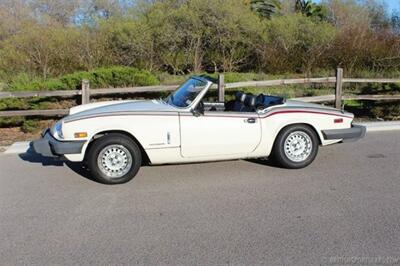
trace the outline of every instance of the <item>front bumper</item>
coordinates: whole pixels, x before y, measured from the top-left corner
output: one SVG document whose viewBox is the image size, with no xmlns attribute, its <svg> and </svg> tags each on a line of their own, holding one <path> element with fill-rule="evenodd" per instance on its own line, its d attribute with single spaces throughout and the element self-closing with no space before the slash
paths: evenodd
<svg viewBox="0 0 400 266">
<path fill-rule="evenodd" d="M 81 141 L 60 141 L 54 138 L 50 133 L 49 129 L 46 129 L 42 134 L 42 138 L 39 139 L 33 142 L 33 148 L 35 152 L 40 154 L 46 157 L 57 157 L 61 156 L 65 154 L 81 154 L 82 148 L 86 141 L 85 140 Z"/>
<path fill-rule="evenodd" d="M 350 128 L 343 129 L 323 130 L 322 133 L 324 137 L 325 140 L 334 140 L 341 139 L 345 142 L 355 141 L 364 137 L 365 137 L 366 133 L 366 128 L 365 126 L 357 125 L 352 125 L 352 127 Z"/>
</svg>

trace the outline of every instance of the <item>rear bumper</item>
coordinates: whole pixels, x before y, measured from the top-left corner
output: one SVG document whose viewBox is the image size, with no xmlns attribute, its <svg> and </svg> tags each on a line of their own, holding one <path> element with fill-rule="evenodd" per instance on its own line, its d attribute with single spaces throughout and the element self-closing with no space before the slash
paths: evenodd
<svg viewBox="0 0 400 266">
<path fill-rule="evenodd" d="M 60 141 L 54 138 L 50 133 L 48 129 L 42 133 L 42 138 L 39 139 L 33 142 L 33 148 L 35 152 L 40 154 L 46 157 L 58 157 L 67 154 L 81 154 L 82 148 L 86 141 Z"/>
<path fill-rule="evenodd" d="M 357 125 L 352 125 L 352 127 L 350 128 L 343 129 L 323 130 L 322 133 L 324 137 L 325 140 L 334 140 L 341 139 L 344 141 L 355 141 L 364 137 L 365 137 L 366 133 L 366 128 L 365 126 Z"/>
</svg>

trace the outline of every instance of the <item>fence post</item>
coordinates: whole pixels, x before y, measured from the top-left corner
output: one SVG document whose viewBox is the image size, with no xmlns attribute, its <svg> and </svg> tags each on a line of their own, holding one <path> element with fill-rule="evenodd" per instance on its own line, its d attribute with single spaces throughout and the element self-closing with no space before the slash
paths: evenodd
<svg viewBox="0 0 400 266">
<path fill-rule="evenodd" d="M 224 102 L 225 91 L 224 74 L 219 74 L 218 77 L 218 101 L 220 102 Z"/>
<path fill-rule="evenodd" d="M 84 80 L 86 79 L 82 80 L 81 89 L 81 98 L 82 96 L 81 104 L 86 104 L 90 103 L 90 85 L 89 80 Z"/>
<path fill-rule="evenodd" d="M 341 68 L 337 68 L 336 73 L 336 81 L 335 98 L 335 108 L 336 108 L 340 109 L 342 105 L 342 94 L 343 76 L 343 69 Z"/>
</svg>

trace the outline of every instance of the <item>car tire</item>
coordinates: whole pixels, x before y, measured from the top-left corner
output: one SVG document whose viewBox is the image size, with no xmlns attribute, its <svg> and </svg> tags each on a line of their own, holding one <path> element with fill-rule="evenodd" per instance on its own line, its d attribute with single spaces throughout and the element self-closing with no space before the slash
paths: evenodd
<svg viewBox="0 0 400 266">
<path fill-rule="evenodd" d="M 133 179 L 138 172 L 142 163 L 142 155 L 139 146 L 129 137 L 123 134 L 117 133 L 110 133 L 93 141 L 90 146 L 85 160 L 88 166 L 93 179 L 104 184 L 123 184 Z"/>
<path fill-rule="evenodd" d="M 314 130 L 310 127 L 306 125 L 298 124 L 300 125 L 294 125 L 288 126 L 281 130 L 276 139 L 274 145 L 272 154 L 274 161 L 284 168 L 292 169 L 296 169 L 303 168 L 307 166 L 313 162 L 318 152 L 319 144 L 319 140 L 317 135 Z"/>
</svg>

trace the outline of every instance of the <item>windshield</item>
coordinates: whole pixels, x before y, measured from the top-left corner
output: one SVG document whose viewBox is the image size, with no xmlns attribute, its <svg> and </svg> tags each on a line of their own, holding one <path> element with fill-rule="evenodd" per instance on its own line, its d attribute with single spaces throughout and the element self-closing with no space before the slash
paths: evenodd
<svg viewBox="0 0 400 266">
<path fill-rule="evenodd" d="M 206 87 L 207 83 L 206 81 L 198 80 L 200 79 L 191 78 L 185 83 L 175 91 L 167 97 L 166 102 L 171 105 L 178 107 L 188 107 L 195 99 L 202 90 Z"/>
</svg>

